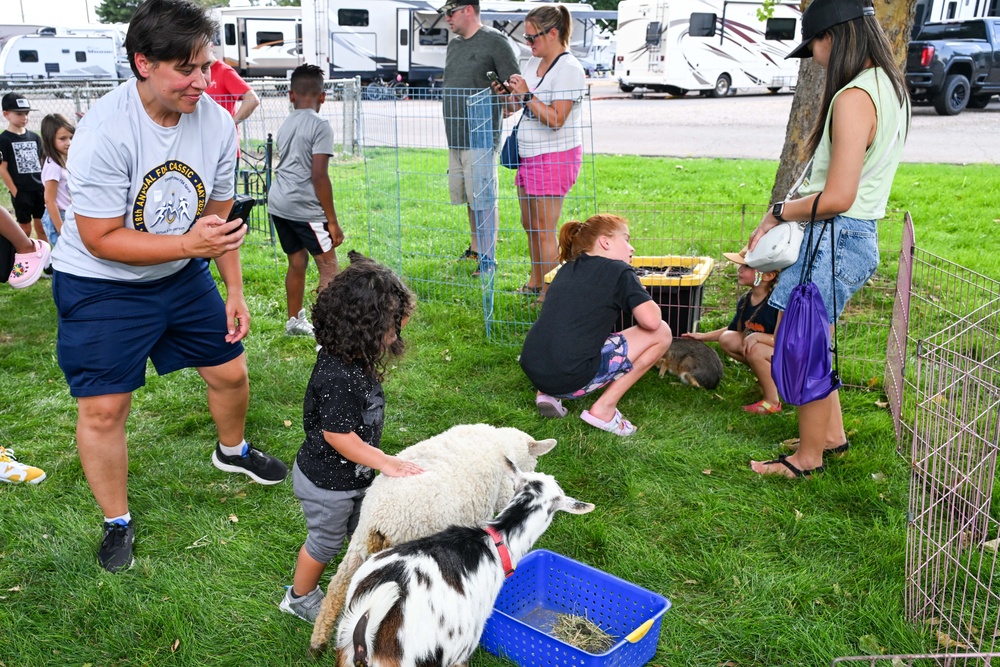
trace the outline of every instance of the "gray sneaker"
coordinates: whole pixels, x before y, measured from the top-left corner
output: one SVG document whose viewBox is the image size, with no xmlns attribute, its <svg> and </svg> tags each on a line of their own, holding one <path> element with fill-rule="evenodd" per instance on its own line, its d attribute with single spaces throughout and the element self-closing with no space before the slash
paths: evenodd
<svg viewBox="0 0 1000 667">
<path fill-rule="evenodd" d="M 297 336 L 314 336 L 314 331 L 313 327 L 308 321 L 306 312 L 303 308 L 299 312 L 297 317 L 291 317 L 286 323 L 286 335 Z"/>
<path fill-rule="evenodd" d="M 298 598 L 292 598 L 292 587 L 287 588 L 284 598 L 279 606 L 281 610 L 287 613 L 292 614 L 310 623 L 314 623 L 319 613 L 324 597 L 322 590 L 318 586 L 314 590 L 307 594 Z"/>
</svg>

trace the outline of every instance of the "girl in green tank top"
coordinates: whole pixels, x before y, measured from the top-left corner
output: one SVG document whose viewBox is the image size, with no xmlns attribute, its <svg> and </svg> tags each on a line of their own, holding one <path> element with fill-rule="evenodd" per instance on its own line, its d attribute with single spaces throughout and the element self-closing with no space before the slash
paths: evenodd
<svg viewBox="0 0 1000 667">
<path fill-rule="evenodd" d="M 813 0 L 802 17 L 803 41 L 788 57 L 812 57 L 826 74 L 818 117 L 808 143 L 813 159 L 807 183 L 768 211 L 749 239 L 751 249 L 762 235 L 779 224 L 809 221 L 814 202 L 819 198 L 816 221 L 832 220 L 831 231 L 837 251 L 835 274 L 829 238 L 824 237 L 813 265 L 813 280 L 820 288 L 831 323 L 835 322 L 847 301 L 874 273 L 879 263 L 876 221 L 883 216 L 890 189 L 908 131 L 910 110 L 905 80 L 893 57 L 892 47 L 877 20 L 871 0 Z M 754 473 L 800 477 L 824 471 L 823 453 L 843 453 L 849 449 L 837 390 L 822 399 L 798 407 L 800 444 L 795 453 L 769 461 L 750 461 Z M 805 239 L 797 263 L 783 270 L 768 302 L 782 312 L 801 273 L 801 263 L 810 253 Z M 837 310 L 831 309 L 835 293 Z"/>
</svg>

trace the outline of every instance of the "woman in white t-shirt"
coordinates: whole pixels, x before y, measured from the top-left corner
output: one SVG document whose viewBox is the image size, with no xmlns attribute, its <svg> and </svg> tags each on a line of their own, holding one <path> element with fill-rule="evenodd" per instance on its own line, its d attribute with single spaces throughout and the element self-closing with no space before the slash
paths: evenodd
<svg viewBox="0 0 1000 667">
<path fill-rule="evenodd" d="M 509 85 L 516 98 L 522 101 L 524 112 L 518 131 L 519 165 L 516 178 L 523 226 L 528 235 L 532 266 L 530 279 L 519 291 L 530 294 L 540 294 L 537 304 L 543 302 L 545 290 L 544 275 L 557 264 L 557 226 L 565 196 L 577 180 L 581 166 L 583 138 L 581 101 L 586 92 L 585 73 L 580 63 L 568 50 L 572 24 L 572 17 L 565 5 L 549 5 L 532 9 L 526 16 L 524 37 L 532 49 L 532 57 L 523 69 L 524 75 L 511 75 Z"/>
</svg>

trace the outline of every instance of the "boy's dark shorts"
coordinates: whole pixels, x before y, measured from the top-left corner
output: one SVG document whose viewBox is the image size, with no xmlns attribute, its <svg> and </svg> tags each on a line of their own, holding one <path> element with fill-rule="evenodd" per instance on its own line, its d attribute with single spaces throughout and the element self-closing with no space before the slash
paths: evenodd
<svg viewBox="0 0 1000 667">
<path fill-rule="evenodd" d="M 328 224 L 325 219 L 313 222 L 294 220 L 271 214 L 282 249 L 285 254 L 290 255 L 305 249 L 313 256 L 320 255 L 329 251 L 334 248 L 328 228 Z"/>
<path fill-rule="evenodd" d="M 58 315 L 57 356 L 74 398 L 131 392 L 144 385 L 147 359 L 151 359 L 160 376 L 183 368 L 219 366 L 243 354 L 242 343 L 226 343 L 228 328 L 224 303 L 205 260 L 193 259 L 176 274 L 149 282 L 127 282 L 82 277 L 57 271 L 53 277 L 53 293 Z"/>
<path fill-rule="evenodd" d="M 28 224 L 34 219 L 40 219 L 45 212 L 44 191 L 28 191 L 20 188 L 16 196 L 12 196 L 12 200 L 16 221 L 20 224 Z"/>
</svg>

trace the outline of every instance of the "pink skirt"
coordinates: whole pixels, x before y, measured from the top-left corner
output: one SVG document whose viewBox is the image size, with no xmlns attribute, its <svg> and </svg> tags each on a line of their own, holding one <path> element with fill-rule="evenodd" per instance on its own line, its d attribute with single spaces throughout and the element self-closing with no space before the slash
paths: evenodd
<svg viewBox="0 0 1000 667">
<path fill-rule="evenodd" d="M 546 153 L 531 157 L 521 157 L 515 181 L 516 186 L 524 187 L 528 196 L 553 196 L 564 197 L 576 182 L 581 168 L 583 151 L 581 145 L 572 149 L 560 152 Z"/>
</svg>

